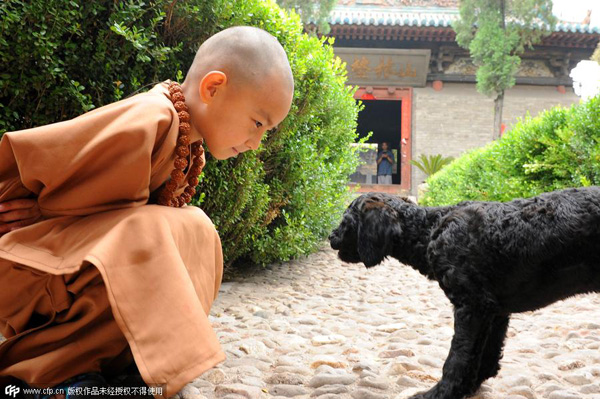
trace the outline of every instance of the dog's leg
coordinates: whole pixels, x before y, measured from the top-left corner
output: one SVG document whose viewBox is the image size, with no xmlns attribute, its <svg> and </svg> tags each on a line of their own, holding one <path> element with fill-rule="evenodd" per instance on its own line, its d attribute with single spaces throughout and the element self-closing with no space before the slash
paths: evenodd
<svg viewBox="0 0 600 399">
<path fill-rule="evenodd" d="M 492 326 L 494 314 L 478 307 L 464 306 L 455 309 L 454 316 L 455 333 L 451 343 L 450 351 L 443 367 L 442 379 L 429 391 L 412 396 L 411 399 L 460 399 L 470 393 L 478 376 L 482 354 Z"/>
<path fill-rule="evenodd" d="M 499 362 L 502 357 L 502 353 L 507 330 L 509 323 L 509 316 L 498 315 L 493 318 L 489 336 L 488 337 L 482 354 L 479 371 L 476 379 L 468 395 L 474 394 L 479 388 L 482 383 L 487 379 L 496 376 L 500 368 Z"/>
<path fill-rule="evenodd" d="M 481 383 L 487 379 L 495 376 L 498 372 L 500 368 L 499 362 L 502 357 L 504 342 L 509 323 L 509 317 L 499 315 L 494 317 L 491 330 L 483 352 L 478 376 L 476 382 L 476 390 Z"/>
</svg>

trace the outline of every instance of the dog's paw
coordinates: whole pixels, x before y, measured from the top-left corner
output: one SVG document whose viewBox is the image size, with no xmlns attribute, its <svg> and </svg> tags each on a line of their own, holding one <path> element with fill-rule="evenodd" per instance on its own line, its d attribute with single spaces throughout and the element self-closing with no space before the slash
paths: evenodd
<svg viewBox="0 0 600 399">
<path fill-rule="evenodd" d="M 416 392 L 411 396 L 410 396 L 405 399 L 462 399 L 462 397 L 458 398 L 452 396 L 440 390 L 437 385 L 428 391 Z"/>
<path fill-rule="evenodd" d="M 405 399 L 462 399 L 466 397 L 463 395 L 457 396 L 448 392 L 445 392 L 435 387 L 430 390 L 425 392 L 419 392 Z"/>
<path fill-rule="evenodd" d="M 432 399 L 427 395 L 431 393 L 431 391 L 421 391 L 419 392 L 417 388 L 413 388 L 411 393 L 407 389 L 406 393 L 412 394 L 411 396 L 407 396 L 406 399 Z"/>
</svg>

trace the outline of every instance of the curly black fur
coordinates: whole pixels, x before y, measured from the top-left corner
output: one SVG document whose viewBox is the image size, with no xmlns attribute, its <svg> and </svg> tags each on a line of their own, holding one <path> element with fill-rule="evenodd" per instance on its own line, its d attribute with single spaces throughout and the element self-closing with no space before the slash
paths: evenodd
<svg viewBox="0 0 600 399">
<path fill-rule="evenodd" d="M 430 279 L 436 280 L 454 306 L 454 335 L 449 354 L 443 367 L 442 379 L 429 391 L 416 395 L 412 399 L 459 399 L 475 393 L 483 381 L 497 374 L 510 314 L 538 309 L 554 302 L 579 293 L 600 292 L 600 186 L 550 192 L 530 199 L 520 199 L 505 203 L 489 202 L 466 202 L 446 207 L 421 207 L 399 197 L 377 193 L 366 194 L 354 200 L 345 212 L 342 222 L 329 237 L 332 248 L 339 251 L 339 257 L 346 262 L 362 262 L 368 267 L 375 266 L 389 255 L 412 267 Z"/>
</svg>

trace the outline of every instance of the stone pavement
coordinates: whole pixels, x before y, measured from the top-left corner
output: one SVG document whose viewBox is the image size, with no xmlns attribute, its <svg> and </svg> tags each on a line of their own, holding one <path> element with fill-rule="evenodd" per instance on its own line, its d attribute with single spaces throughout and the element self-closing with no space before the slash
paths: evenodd
<svg viewBox="0 0 600 399">
<path fill-rule="evenodd" d="M 368 271 L 362 264 L 346 264 L 338 260 L 332 250 L 324 248 L 308 258 L 248 271 L 245 275 L 224 283 L 220 294 L 212 309 L 211 320 L 228 358 L 225 362 L 195 380 L 175 396 L 185 399 L 285 399 L 402 399 L 432 386 L 438 379 L 453 334 L 451 305 L 435 282 L 429 281 L 412 269 L 391 259 Z M 589 294 L 568 299 L 538 311 L 514 315 L 511 322 L 501 370 L 497 377 L 485 382 L 475 399 L 600 399 L 600 294 Z"/>
</svg>

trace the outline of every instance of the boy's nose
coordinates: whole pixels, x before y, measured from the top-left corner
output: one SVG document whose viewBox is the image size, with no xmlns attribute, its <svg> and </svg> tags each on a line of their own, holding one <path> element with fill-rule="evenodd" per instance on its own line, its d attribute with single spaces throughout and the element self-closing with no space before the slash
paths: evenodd
<svg viewBox="0 0 600 399">
<path fill-rule="evenodd" d="M 262 134 L 260 135 L 258 135 L 251 138 L 245 143 L 249 148 L 253 150 L 257 150 L 259 147 L 261 142 Z"/>
</svg>

